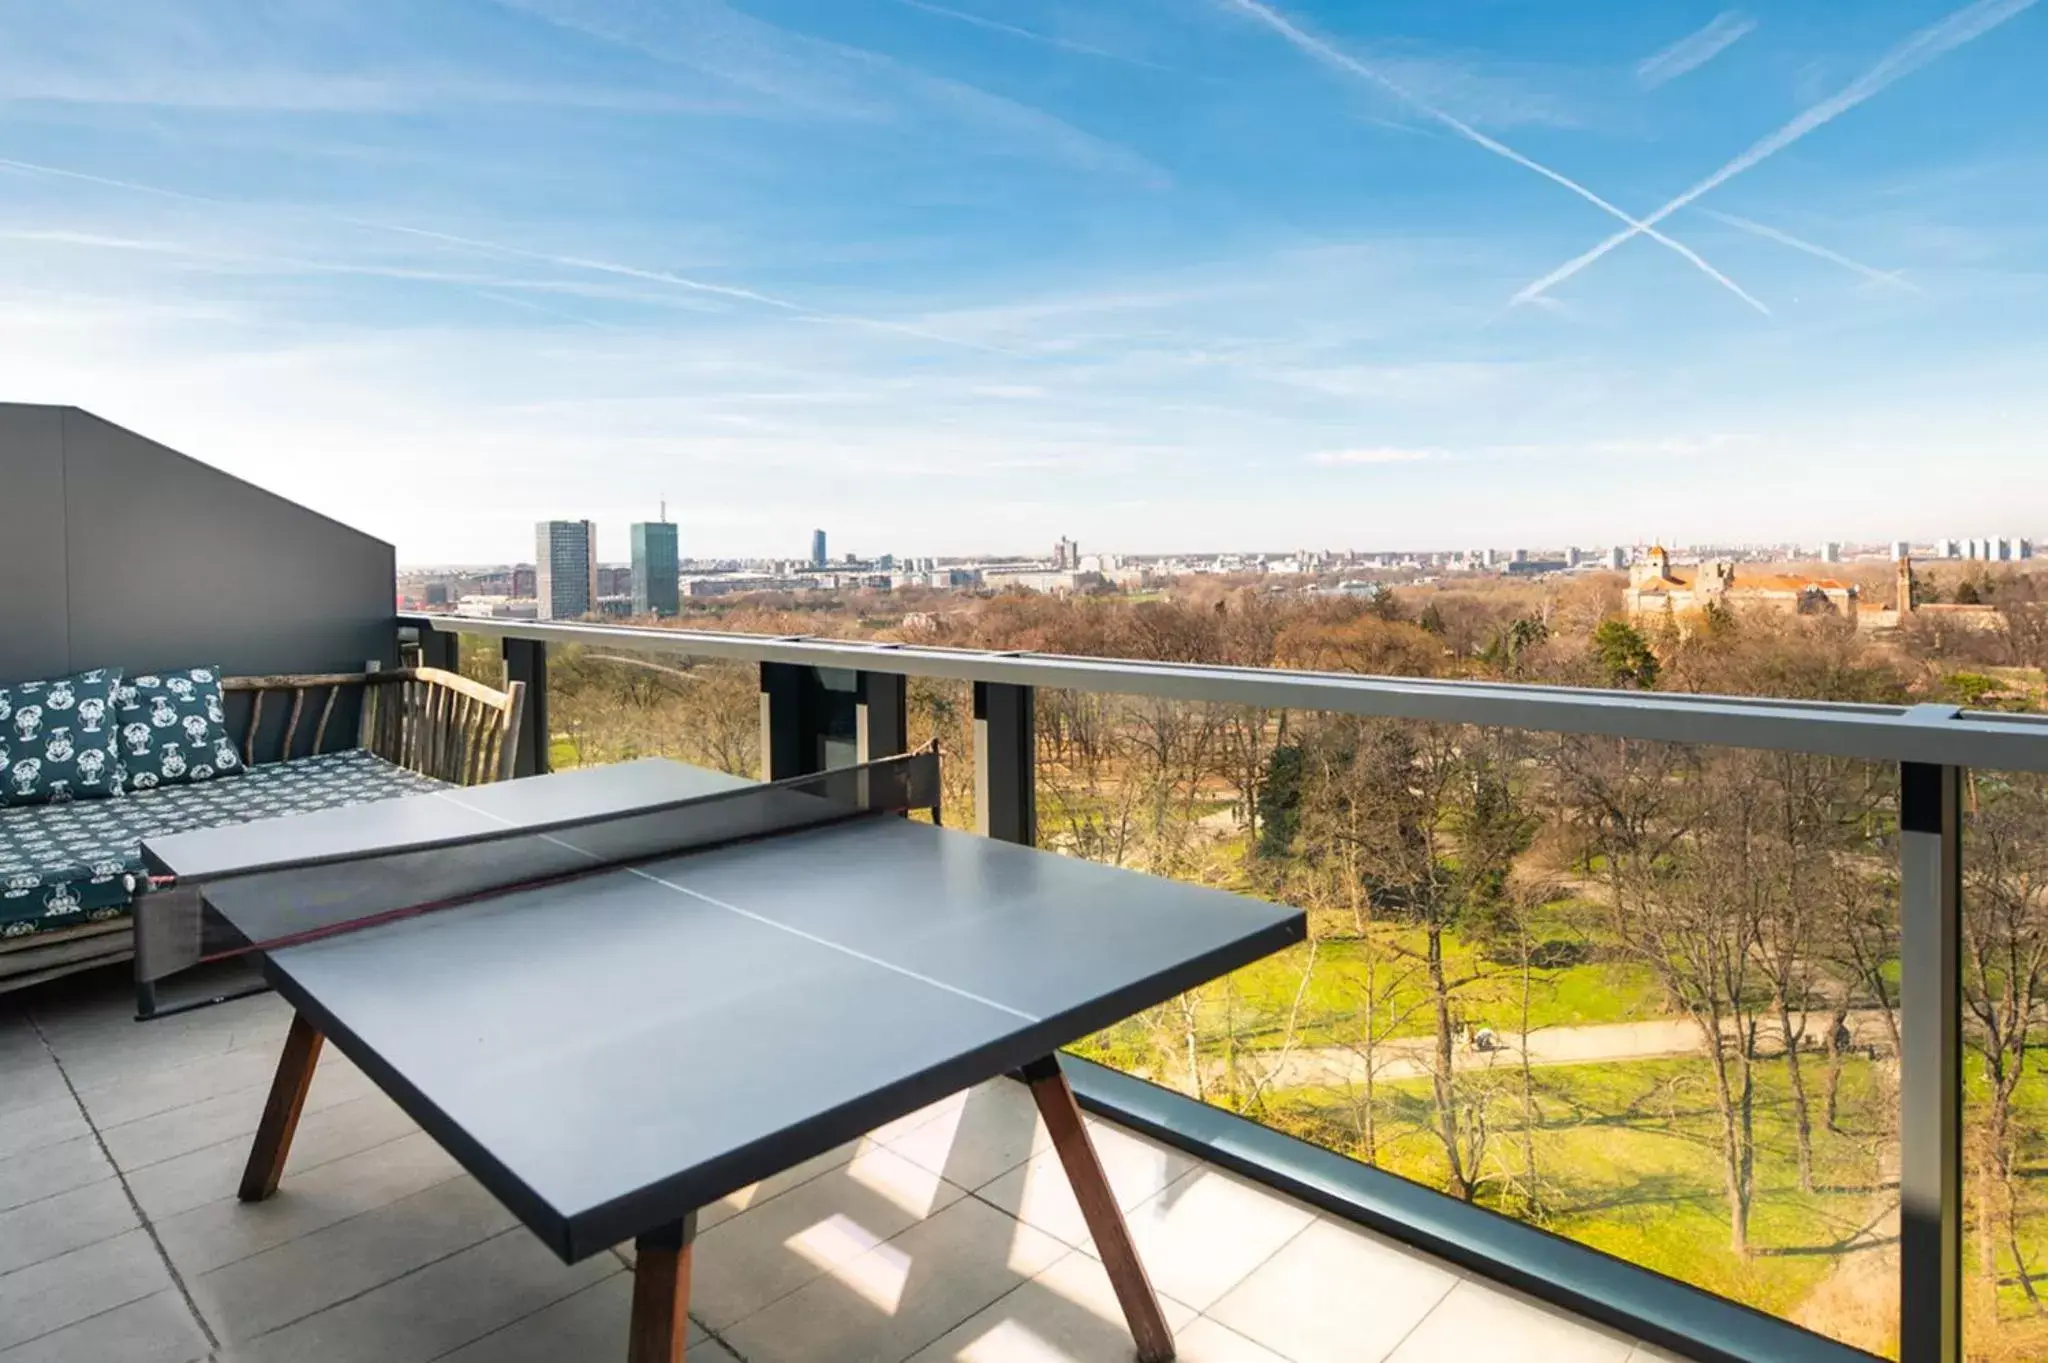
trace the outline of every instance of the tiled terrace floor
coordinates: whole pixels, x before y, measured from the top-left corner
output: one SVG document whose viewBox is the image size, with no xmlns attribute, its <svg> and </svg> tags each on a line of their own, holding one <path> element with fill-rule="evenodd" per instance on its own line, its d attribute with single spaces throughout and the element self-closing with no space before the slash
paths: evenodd
<svg viewBox="0 0 2048 1363">
<path fill-rule="evenodd" d="M 138 1026 L 119 979 L 0 999 L 0 1363 L 184 1363 L 188 1360 L 397 1363 L 622 1362 L 631 1278 L 618 1255 L 565 1267 L 330 1047 L 321 1065 L 279 1195 L 250 1207 L 232 1197 L 289 1014 L 269 995 Z M 704 1212 L 696 1257 L 691 1358 L 696 1363 L 939 1363 L 1091 1363 L 1133 1356 L 1110 1289 L 1023 1088 L 1002 1080 L 928 1109 Z M 1644 1363 L 1664 1355 L 1557 1313 L 1100 1121 L 1093 1133 L 1188 1363 Z"/>
</svg>

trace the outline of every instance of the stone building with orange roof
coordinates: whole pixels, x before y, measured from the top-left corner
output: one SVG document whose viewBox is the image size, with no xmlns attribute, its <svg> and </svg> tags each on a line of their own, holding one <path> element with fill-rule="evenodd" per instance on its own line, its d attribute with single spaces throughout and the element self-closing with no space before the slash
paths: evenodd
<svg viewBox="0 0 2048 1363">
<path fill-rule="evenodd" d="M 1859 588 L 1834 578 L 1782 573 L 1738 574 L 1736 563 L 1722 558 L 1684 567 L 1674 565 L 1667 550 L 1661 545 L 1652 548 L 1646 560 L 1633 568 L 1624 601 L 1628 615 L 1642 622 L 1668 618 L 1681 625 L 1686 618 L 1716 607 L 1733 610 L 1760 609 L 1799 615 L 1838 615 L 1853 622 L 1858 618 Z"/>
</svg>

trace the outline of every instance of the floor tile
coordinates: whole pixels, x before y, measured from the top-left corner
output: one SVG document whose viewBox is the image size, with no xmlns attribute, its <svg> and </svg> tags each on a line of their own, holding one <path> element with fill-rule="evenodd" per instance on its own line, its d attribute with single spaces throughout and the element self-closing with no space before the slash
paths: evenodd
<svg viewBox="0 0 2048 1363">
<path fill-rule="evenodd" d="M 107 1178 L 0 1213 L 0 1275 L 108 1238 L 136 1227 L 138 1222 L 128 1196 L 117 1179 Z"/>
<path fill-rule="evenodd" d="M 1130 1363 L 1134 1341 L 1105 1269 L 1092 1257 L 1075 1250 L 916 1354 L 910 1363 Z M 1161 1311 L 1176 1337 L 1194 1321 L 1195 1312 L 1184 1304 L 1161 1297 Z"/>
<path fill-rule="evenodd" d="M 0 1211 L 5 1211 L 114 1176 L 114 1172 L 93 1136 L 84 1136 L 0 1160 Z"/>
<path fill-rule="evenodd" d="M 1058 1151 L 1047 1149 L 981 1188 L 977 1195 L 1033 1226 L 1078 1247 L 1088 1241 L 1090 1235 Z M 1192 1156 L 1105 1123 L 1090 1120 L 1086 1126 L 1118 1204 L 1128 1213 L 1198 1167 Z"/>
<path fill-rule="evenodd" d="M 0 1278 L 0 1350 L 169 1288 L 171 1281 L 146 1233 L 139 1229 L 30 1265 Z"/>
<path fill-rule="evenodd" d="M 1475 1357 L 1504 1363 L 1628 1363 L 1636 1342 L 1563 1314 L 1493 1284 L 1468 1279 L 1460 1283 L 1421 1322 L 1389 1357 L 1387 1363 L 1461 1363 Z"/>
<path fill-rule="evenodd" d="M 44 1048 L 40 1039 L 30 1036 L 27 1042 L 0 1047 L 0 1115 L 68 1098 L 71 1092 L 63 1073 Z"/>
<path fill-rule="evenodd" d="M 230 1139 L 253 1135 L 267 1098 L 268 1080 L 263 1084 L 204 1099 L 100 1130 L 109 1154 L 126 1173 Z M 319 1066 L 301 1111 L 312 1115 L 374 1092 L 367 1078 L 352 1068 Z"/>
<path fill-rule="evenodd" d="M 692 1312 L 714 1330 L 743 1319 L 843 1262 L 856 1257 L 964 1195 L 964 1191 L 887 1149 L 868 1150 L 844 1165 L 701 1233 L 693 1257 Z"/>
<path fill-rule="evenodd" d="M 1043 1271 L 1064 1254 L 1063 1244 L 970 1197 L 945 1208 L 893 1239 L 839 1265 L 796 1292 L 722 1332 L 740 1356 L 786 1363 L 897 1363 Z"/>
<path fill-rule="evenodd" d="M 977 1189 L 1025 1162 L 1037 1153 L 1050 1148 L 1050 1136 L 1037 1114 L 1035 1105 L 1025 1085 L 1002 1078 L 968 1090 L 957 1102 L 888 1141 L 890 1148 L 964 1188 Z"/>
<path fill-rule="evenodd" d="M 276 1057 L 250 1049 L 220 1053 L 136 1075 L 129 1075 L 78 1090 L 78 1099 L 97 1125 L 109 1128 L 237 1091 L 266 1088 L 275 1072 Z"/>
<path fill-rule="evenodd" d="M 10 1349 L 0 1349 L 0 1363 L 190 1363 L 206 1356 L 211 1348 L 176 1290 L 164 1290 L 78 1321 Z"/>
<path fill-rule="evenodd" d="M 65 1091 L 44 1101 L 0 1112 L 0 1159 L 90 1135 L 91 1129 L 77 1103 Z"/>
<path fill-rule="evenodd" d="M 1441 1263 L 1359 1229 L 1318 1219 L 1208 1309 L 1208 1314 L 1227 1327 L 1299 1363 L 1376 1363 L 1394 1349 L 1459 1282 L 1458 1276 Z"/>
<path fill-rule="evenodd" d="M 445 1357 L 440 1363 L 558 1363 L 562 1360 L 623 1360 L 626 1356 L 632 1292 L 631 1274 L 618 1271 L 595 1284 L 514 1321 Z M 690 1345 L 692 1359 L 702 1332 L 693 1330 Z"/>
<path fill-rule="evenodd" d="M 1185 1176 L 1126 1214 L 1132 1238 L 1156 1288 L 1203 1311 L 1245 1278 L 1315 1219 L 1310 1212 L 1270 1191 L 1230 1175 L 1204 1167 Z"/>
<path fill-rule="evenodd" d="M 291 1176 L 268 1201 L 245 1204 L 232 1195 L 156 1222 L 158 1238 L 181 1273 L 194 1277 L 408 1197 L 461 1175 L 460 1166 L 423 1132 L 415 1133 Z"/>
<path fill-rule="evenodd" d="M 291 1325 L 224 1352 L 222 1363 L 424 1363 L 467 1345 L 623 1270 L 609 1254 L 594 1255 L 575 1266 L 566 1266 L 524 1228 L 517 1228 Z"/>
<path fill-rule="evenodd" d="M 130 1172 L 128 1182 L 146 1216 L 162 1220 L 233 1194 L 247 1160 L 251 1140 L 245 1134 Z M 417 1131 L 415 1124 L 382 1093 L 372 1093 L 302 1117 L 286 1166 L 285 1179 L 288 1184 L 296 1173 L 383 1144 Z"/>
<path fill-rule="evenodd" d="M 389 1282 L 424 1265 L 452 1256 L 516 1225 L 516 1218 L 479 1185 L 465 1176 L 188 1280 L 194 1299 L 217 1335 L 224 1340 L 247 1340 Z"/>
<path fill-rule="evenodd" d="M 1292 1363 L 1292 1361 L 1206 1317 L 1196 1321 L 1177 1335 L 1177 1363 Z M 1490 1363 L 1490 1360 L 1470 1360 L 1469 1363 Z"/>
<path fill-rule="evenodd" d="M 700 1233 L 750 1209 L 756 1207 L 821 1175 L 848 1164 L 857 1155 L 874 1144 L 864 1139 L 847 1143 L 796 1165 L 770 1178 L 740 1190 L 700 1210 L 698 1224 Z"/>
</svg>

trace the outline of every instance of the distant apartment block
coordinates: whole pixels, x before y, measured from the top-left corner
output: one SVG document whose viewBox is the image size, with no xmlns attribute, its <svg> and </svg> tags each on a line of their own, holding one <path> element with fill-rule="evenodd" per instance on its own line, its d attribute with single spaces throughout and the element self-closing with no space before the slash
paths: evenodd
<svg viewBox="0 0 2048 1363">
<path fill-rule="evenodd" d="M 1820 548 L 1820 558 L 1823 563 L 1830 564 L 1840 564 L 1843 560 L 1843 552 L 1841 543 L 1830 541 L 1822 544 Z"/>
<path fill-rule="evenodd" d="M 509 595 L 515 598 L 531 599 L 538 595 L 538 584 L 537 570 L 534 565 L 514 565 L 511 573 L 510 590 Z"/>
<path fill-rule="evenodd" d="M 659 521 L 650 523 L 636 523 L 631 526 L 631 583 L 632 613 L 636 615 L 672 616 L 679 612 L 679 559 L 678 528 L 673 522 Z"/>
<path fill-rule="evenodd" d="M 825 529 L 816 529 L 812 532 L 810 562 L 812 567 L 822 569 L 828 565 L 827 540 Z"/>
<path fill-rule="evenodd" d="M 545 620 L 576 620 L 597 611 L 598 588 L 594 525 L 592 521 L 541 521 L 536 528 L 536 578 L 537 618 Z"/>
</svg>

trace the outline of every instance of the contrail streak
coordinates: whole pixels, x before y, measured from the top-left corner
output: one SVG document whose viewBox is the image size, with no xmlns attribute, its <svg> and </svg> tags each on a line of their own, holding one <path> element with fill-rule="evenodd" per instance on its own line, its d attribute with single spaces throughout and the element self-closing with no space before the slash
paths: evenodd
<svg viewBox="0 0 2048 1363">
<path fill-rule="evenodd" d="M 1223 4 L 1261 21 L 1306 53 L 1368 81 L 1480 147 L 1556 183 L 1629 226 L 1627 235 L 1644 234 L 1675 252 L 1758 311 L 1769 315 L 1770 309 L 1688 247 L 1654 229 L 1654 223 L 1640 221 L 1576 181 L 1541 164 L 1420 98 L 1381 72 L 1308 33 L 1259 0 L 1219 0 Z"/>
<path fill-rule="evenodd" d="M 1702 209 L 1705 215 L 1725 224 L 1840 265 L 1873 281 L 1918 293 L 1925 292 L 1896 272 L 1881 270 L 1854 260 L 1831 249 L 1802 239 L 1776 228 L 1745 218 L 1711 209 Z"/>
<path fill-rule="evenodd" d="M 704 294 L 720 296 L 784 312 L 800 320 L 881 330 L 984 353 L 1014 355 L 1017 351 L 876 318 L 818 311 L 793 301 L 741 287 L 709 283 L 673 273 L 578 256 L 559 255 L 405 225 L 343 216 L 310 215 L 326 222 L 382 233 L 400 235 L 572 269 L 622 276 Z M 131 192 L 227 208 L 247 208 L 249 204 L 41 164 L 0 157 L 0 169 L 73 180 Z"/>
<path fill-rule="evenodd" d="M 1882 91 L 1893 82 L 1999 26 L 2033 6 L 2038 0 L 1979 0 L 1914 34 L 1837 94 L 1808 109 L 1651 214 L 1525 287 L 1510 300 L 1511 307 L 1539 296 L 1636 235 L 1652 233 L 1653 225 Z"/>
<path fill-rule="evenodd" d="M 898 0 L 899 4 L 937 16 L 1074 53 L 1117 61 L 1162 72 L 1173 73 L 1171 68 L 1143 59 L 1084 43 L 1040 32 L 924 0 Z"/>
</svg>

